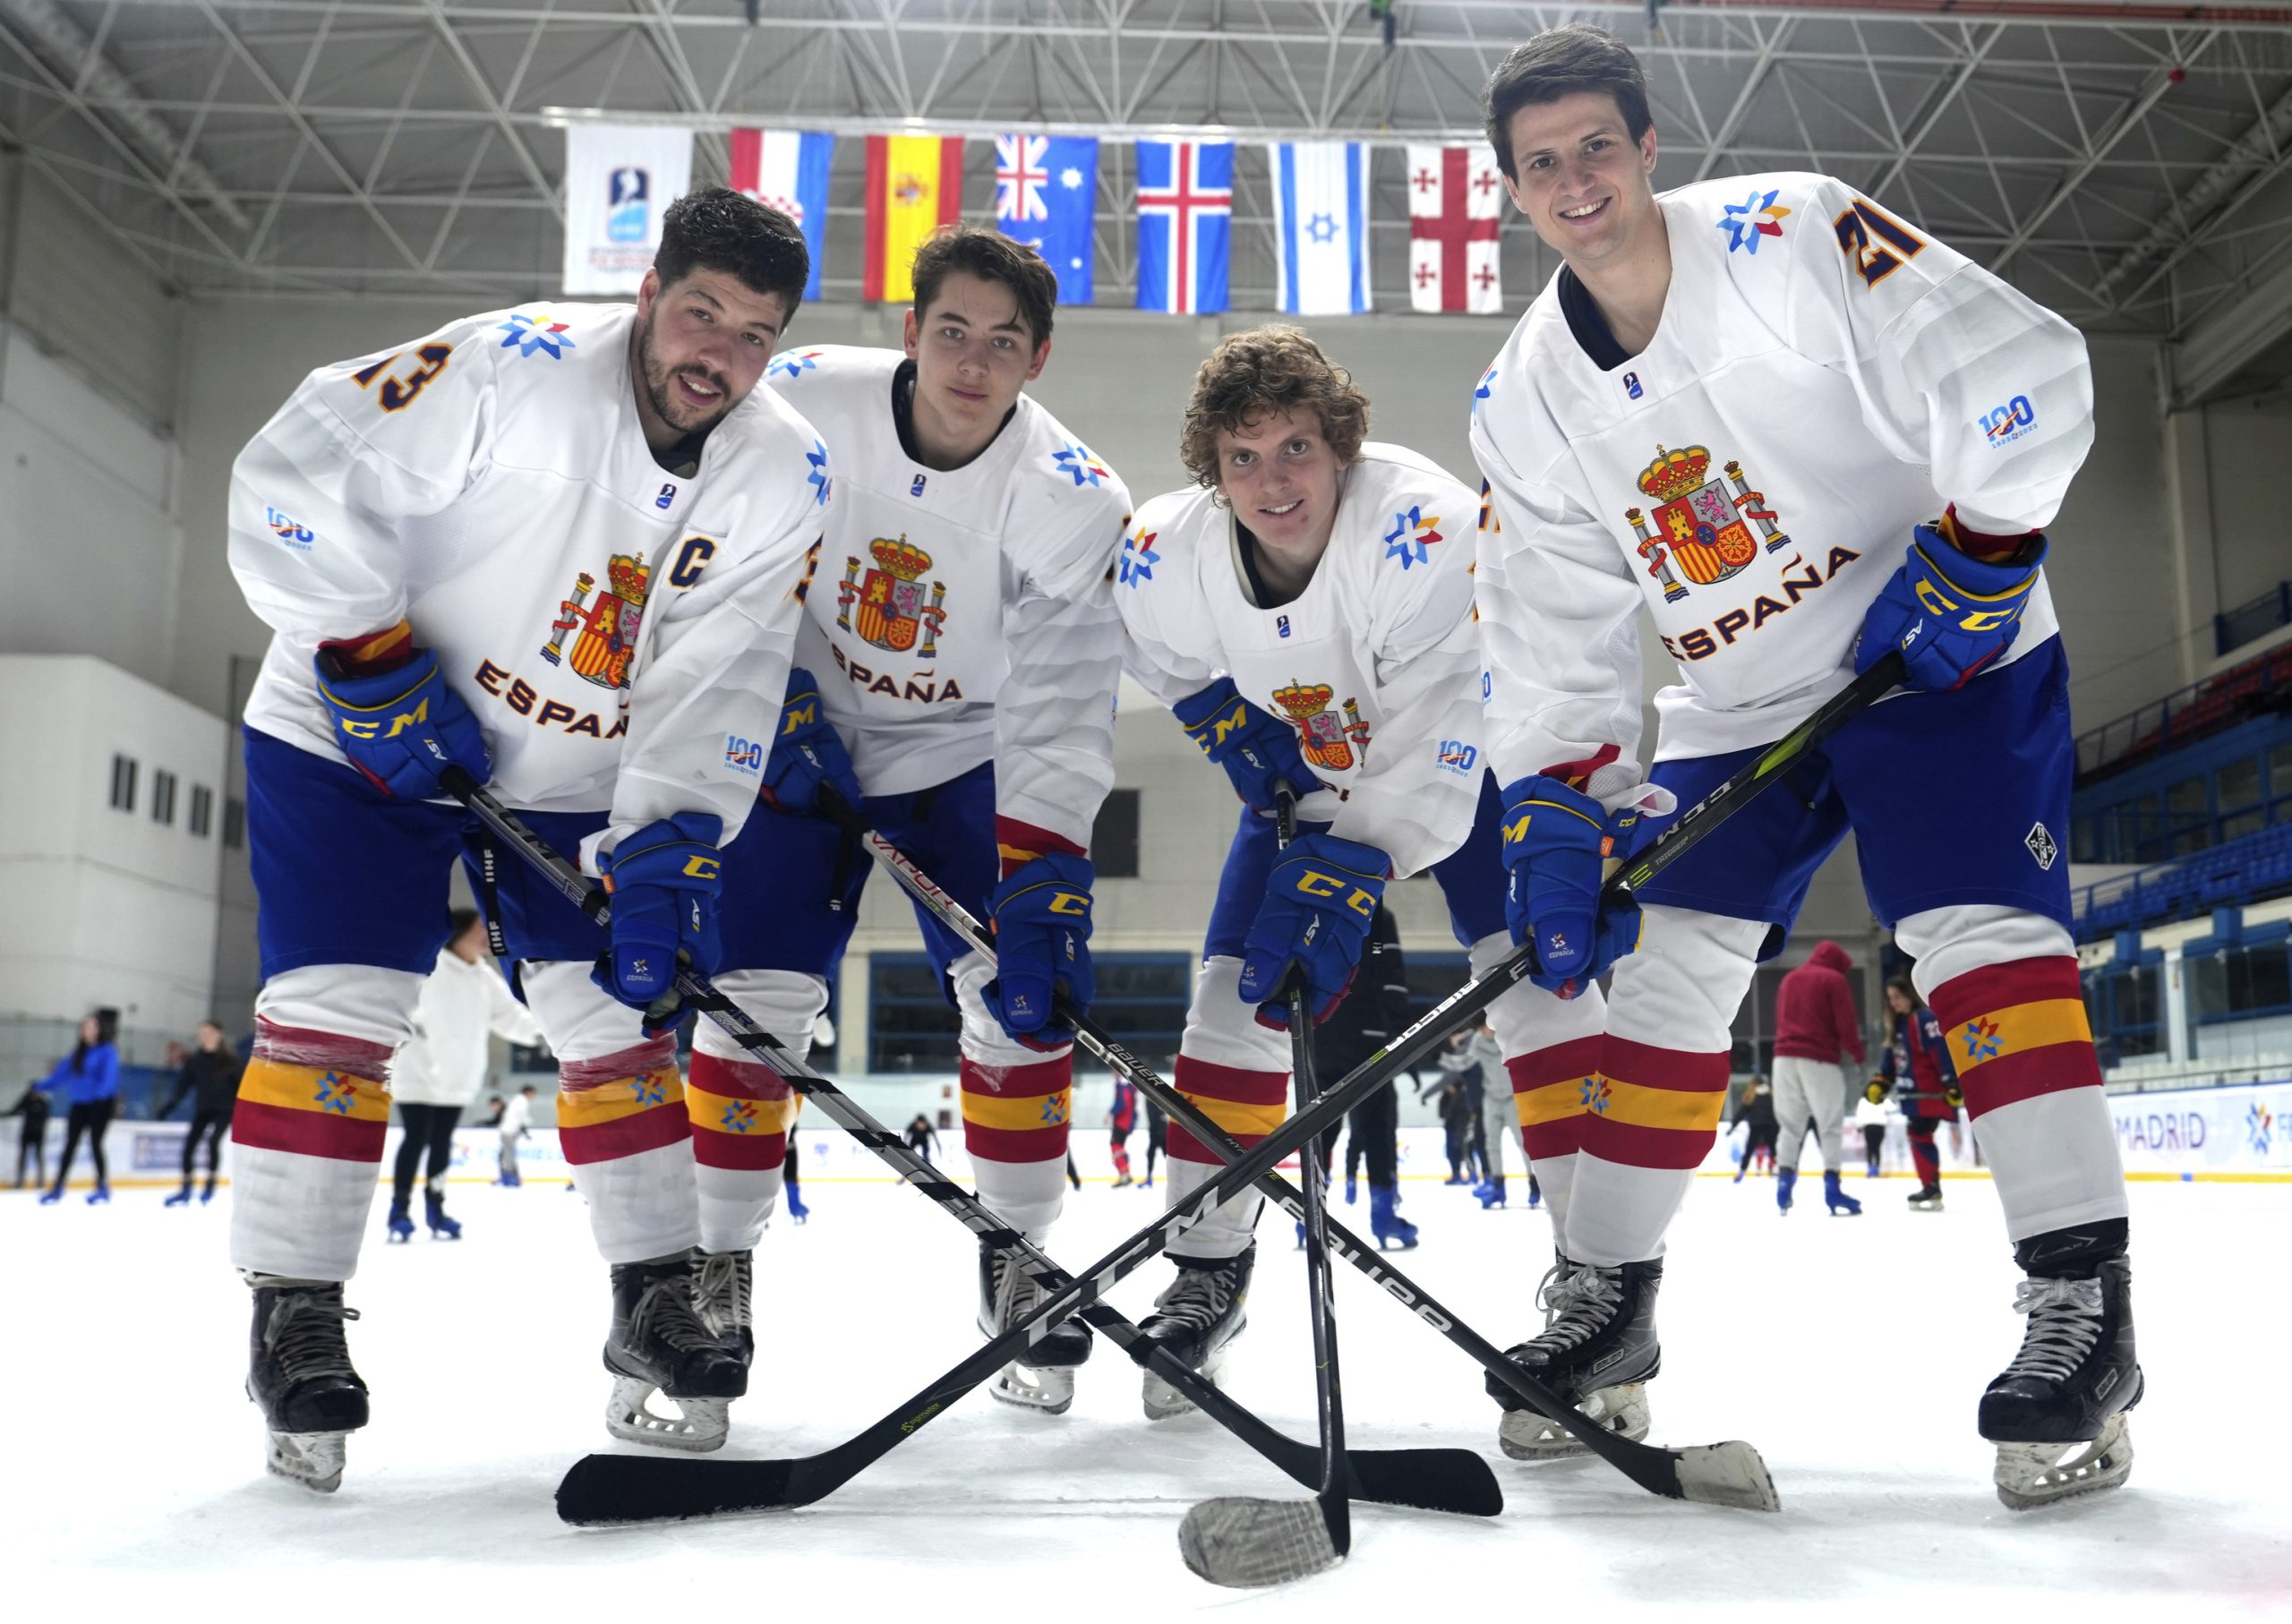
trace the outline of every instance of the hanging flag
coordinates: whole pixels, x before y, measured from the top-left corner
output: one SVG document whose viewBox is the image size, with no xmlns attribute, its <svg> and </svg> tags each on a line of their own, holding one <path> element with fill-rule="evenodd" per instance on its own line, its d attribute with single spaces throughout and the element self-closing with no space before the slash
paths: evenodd
<svg viewBox="0 0 2292 1624">
<path fill-rule="evenodd" d="M 954 222 L 960 214 L 963 140 L 960 137 L 867 136 L 866 215 L 867 254 L 863 278 L 863 297 L 871 302 L 907 303 L 912 299 L 911 263 L 916 249 L 943 225 Z"/>
<path fill-rule="evenodd" d="M 1227 310 L 1235 147 L 1231 142 L 1141 141 L 1135 144 L 1138 187 L 1137 307 L 1174 313 L 1214 312 Z"/>
<path fill-rule="evenodd" d="M 1099 141 L 1096 138 L 1013 134 L 996 137 L 996 213 L 997 227 L 1007 236 L 1037 248 L 1056 275 L 1060 304 L 1088 304 L 1093 299 L 1094 213 Z"/>
<path fill-rule="evenodd" d="M 1356 142 L 1279 143 L 1271 147 L 1276 234 L 1280 253 L 1279 308 L 1299 314 L 1361 313 L 1371 308 L 1368 267 L 1369 150 Z"/>
<path fill-rule="evenodd" d="M 801 229 L 809 252 L 810 270 L 803 297 L 816 301 L 820 295 L 828 206 L 829 175 L 835 137 L 829 133 L 735 128 L 731 133 L 731 187 L 788 215 Z"/>
<path fill-rule="evenodd" d="M 1500 208 L 1504 193 L 1492 152 L 1484 144 L 1466 146 L 1409 145 L 1407 153 L 1411 236 L 1409 276 L 1412 307 L 1419 311 L 1495 313 L 1502 308 L 1499 254 Z"/>
<path fill-rule="evenodd" d="M 683 128 L 576 124 L 567 128 L 563 289 L 572 295 L 635 292 L 653 262 L 659 241 L 662 212 L 690 186 L 691 131 Z"/>
</svg>

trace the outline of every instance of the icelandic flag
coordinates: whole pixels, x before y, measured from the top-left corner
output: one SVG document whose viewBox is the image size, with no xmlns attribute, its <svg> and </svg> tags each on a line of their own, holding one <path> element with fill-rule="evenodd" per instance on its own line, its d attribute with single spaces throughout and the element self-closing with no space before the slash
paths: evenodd
<svg viewBox="0 0 2292 1624">
<path fill-rule="evenodd" d="M 1174 313 L 1217 312 L 1227 309 L 1235 146 L 1231 141 L 1142 141 L 1135 142 L 1138 191 L 1137 308 Z"/>
<path fill-rule="evenodd" d="M 1005 235 L 1036 248 L 1056 275 L 1060 304 L 1090 304 L 1093 296 L 1094 221 L 1099 141 L 1095 138 L 1013 134 L 996 138 L 996 214 L 997 227 Z"/>
<path fill-rule="evenodd" d="M 1296 314 L 1363 313 L 1371 309 L 1369 274 L 1369 152 L 1358 142 L 1277 143 L 1270 148 L 1277 241 L 1279 248 L 1279 310 Z"/>
<path fill-rule="evenodd" d="M 731 187 L 787 215 L 802 229 L 811 265 L 803 297 L 812 301 L 820 298 L 828 209 L 829 174 L 834 142 L 834 134 L 737 128 L 731 132 Z"/>
</svg>

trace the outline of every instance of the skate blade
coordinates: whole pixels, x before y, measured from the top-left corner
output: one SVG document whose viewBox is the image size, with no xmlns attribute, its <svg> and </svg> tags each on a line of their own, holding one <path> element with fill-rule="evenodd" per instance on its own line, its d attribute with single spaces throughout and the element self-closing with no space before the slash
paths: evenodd
<svg viewBox="0 0 2292 1624">
<path fill-rule="evenodd" d="M 988 1388 L 992 1397 L 1012 1406 L 1049 1415 L 1065 1414 L 1073 1402 L 1074 1380 L 1072 1368 L 1031 1369 L 1014 1363 L 1005 1367 Z"/>
<path fill-rule="evenodd" d="M 616 1376 L 604 1417 L 609 1434 L 623 1440 L 697 1453 L 710 1452 L 723 1448 L 729 1432 L 729 1399 L 665 1397 L 680 1411 L 678 1418 L 663 1417 L 647 1407 L 649 1399 L 661 1389 L 642 1378 Z"/>
<path fill-rule="evenodd" d="M 268 1432 L 267 1469 L 272 1474 L 293 1481 L 317 1493 L 333 1493 L 338 1489 L 345 1468 L 346 1432 L 294 1433 Z"/>
<path fill-rule="evenodd" d="M 1993 1477 L 1999 1499 L 2010 1510 L 2027 1510 L 2117 1487 L 2128 1479 L 2134 1457 L 2126 1415 L 2122 1411 L 2110 1417 L 2099 1438 L 2089 1442 L 1999 1443 Z"/>
<path fill-rule="evenodd" d="M 1191 1397 L 1162 1379 L 1151 1367 L 1142 1367 L 1142 1402 L 1144 1414 L 1150 1422 L 1165 1420 L 1193 1412 L 1198 1407 Z M 1228 1338 L 1209 1355 L 1196 1372 L 1204 1380 L 1217 1386 L 1221 1373 Z"/>
<path fill-rule="evenodd" d="M 1509 1457 L 1524 1462 L 1588 1454 L 1588 1449 L 1541 1413 L 1525 1410 L 1506 1411 L 1500 1424 L 1499 1445 Z M 1645 1440 L 1651 1421 L 1644 1382 L 1595 1389 L 1578 1407 L 1586 1417 L 1610 1431 L 1634 1441 Z"/>
</svg>

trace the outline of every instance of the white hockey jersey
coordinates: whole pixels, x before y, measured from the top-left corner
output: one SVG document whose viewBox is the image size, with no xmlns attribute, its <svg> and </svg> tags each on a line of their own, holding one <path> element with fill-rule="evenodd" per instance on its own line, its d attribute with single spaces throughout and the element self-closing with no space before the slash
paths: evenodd
<svg viewBox="0 0 2292 1624">
<path fill-rule="evenodd" d="M 1120 671 L 1120 632 L 1107 580 L 1131 507 L 1122 481 L 1041 406 L 1024 396 L 996 439 L 965 467 L 944 471 L 925 467 L 902 445 L 893 395 L 904 356 L 892 350 L 822 346 L 783 352 L 769 367 L 768 381 L 818 430 L 837 461 L 837 499 L 798 648 L 868 794 L 902 794 L 945 782 L 988 760 L 995 761 L 998 814 L 1084 847 L 1112 778 L 1113 706 Z"/>
<path fill-rule="evenodd" d="M 1259 609 L 1245 581 L 1232 512 L 1199 486 L 1155 497 L 1142 508 L 1125 541 L 1115 594 L 1130 638 L 1129 670 L 1155 696 L 1172 706 L 1226 673 L 1249 703 L 1295 725 L 1306 766 L 1328 787 L 1300 802 L 1300 817 L 1387 852 L 1398 877 L 1431 867 L 1461 845 L 1472 825 L 1481 779 L 1476 706 L 1480 656 L 1474 629 L 1471 536 L 1479 505 L 1468 490 L 1429 460 L 1400 447 L 1370 442 L 1345 474 L 1330 543 L 1304 593 L 1279 609 Z"/>
<path fill-rule="evenodd" d="M 1592 780 L 1593 793 L 1611 796 L 1638 780 L 1641 691 L 1636 617 L 1644 602 L 1683 680 L 1658 695 L 1658 759 L 1720 754 L 1775 740 L 1851 680 L 1851 652 L 1866 609 L 1906 555 L 1913 529 L 1954 502 L 1961 523 L 1980 533 L 2010 535 L 2048 524 L 2091 441 L 2092 394 L 2083 341 L 2074 329 L 1965 259 L 1824 175 L 1781 173 L 1693 184 L 1661 196 L 1673 270 L 1659 330 L 1644 352 L 1604 372 L 1571 331 L 1557 276 L 1525 315 L 1476 391 L 1471 440 L 1492 500 L 1479 549 L 1477 592 L 1488 675 L 1486 739 L 1504 782 L 1557 765 L 1588 769 L 1609 746 L 1621 754 Z M 2009 659 L 2042 645 L 2058 628 L 2040 580 Z"/>
<path fill-rule="evenodd" d="M 728 843 L 755 801 L 832 487 L 825 449 L 795 410 L 758 389 L 708 435 L 692 478 L 665 473 L 646 449 L 627 357 L 634 306 L 535 303 L 463 320 L 407 346 L 319 369 L 240 454 L 231 486 L 230 560 L 251 607 L 277 631 L 246 712 L 250 726 L 318 754 L 336 754 L 312 667 L 320 643 L 368 635 L 406 618 L 482 725 L 493 756 L 492 791 L 511 807 L 543 811 L 611 811 L 611 837 L 684 810 L 717 813 Z"/>
</svg>

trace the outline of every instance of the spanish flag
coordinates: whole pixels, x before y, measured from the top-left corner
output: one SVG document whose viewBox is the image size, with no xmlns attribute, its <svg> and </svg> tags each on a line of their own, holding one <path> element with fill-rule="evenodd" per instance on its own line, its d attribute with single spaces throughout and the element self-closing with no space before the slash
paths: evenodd
<svg viewBox="0 0 2292 1624">
<path fill-rule="evenodd" d="M 912 299 L 911 263 L 916 249 L 942 225 L 954 222 L 960 214 L 963 140 L 959 137 L 907 136 L 868 136 L 866 141 L 866 256 L 862 296 L 869 302 L 905 303 Z"/>
</svg>

